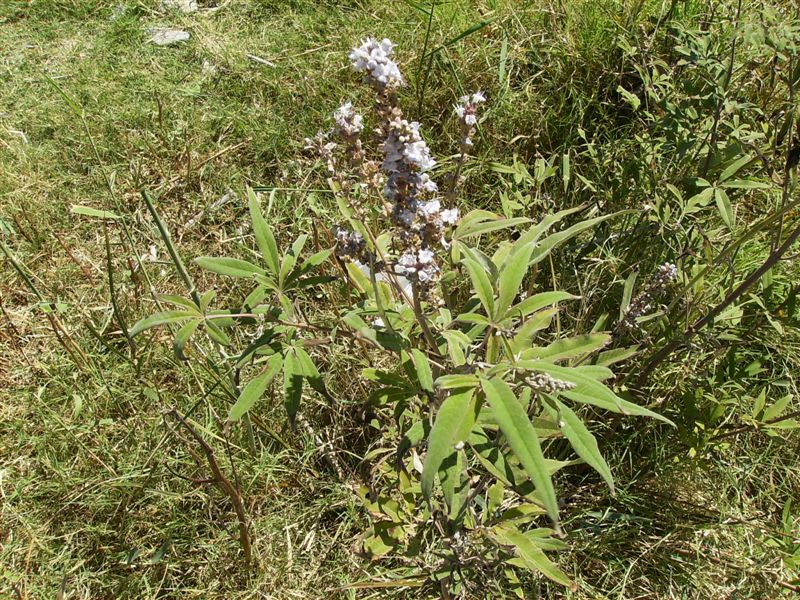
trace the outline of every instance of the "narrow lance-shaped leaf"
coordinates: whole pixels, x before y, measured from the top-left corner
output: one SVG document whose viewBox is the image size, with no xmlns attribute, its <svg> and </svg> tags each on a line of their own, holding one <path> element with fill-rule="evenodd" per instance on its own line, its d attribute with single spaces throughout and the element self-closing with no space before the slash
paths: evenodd
<svg viewBox="0 0 800 600">
<path fill-rule="evenodd" d="M 460 518 L 464 505 L 469 494 L 469 483 L 468 479 L 465 475 L 466 459 L 463 449 L 454 451 L 442 464 L 442 467 L 439 472 L 442 489 L 446 503 L 449 508 L 448 516 L 452 520 L 456 520 Z"/>
<path fill-rule="evenodd" d="M 595 438 L 576 414 L 568 407 L 559 401 L 554 400 L 560 414 L 559 427 L 578 455 L 600 474 L 609 486 L 611 493 L 615 495 L 615 488 L 612 474 L 606 462 L 600 452 Z"/>
<path fill-rule="evenodd" d="M 248 383 L 241 393 L 235 404 L 231 407 L 228 417 L 228 421 L 233 422 L 237 421 L 250 410 L 255 402 L 262 397 L 267 387 L 281 368 L 282 362 L 282 358 L 280 354 L 275 354 L 268 360 L 266 368 L 256 377 Z"/>
<path fill-rule="evenodd" d="M 523 407 L 510 388 L 502 379 L 494 378 L 489 380 L 484 379 L 480 382 L 502 432 L 507 440 L 512 450 L 533 482 L 547 512 L 556 527 L 559 527 L 558 505 L 555 492 L 535 429 Z"/>
<path fill-rule="evenodd" d="M 186 360 L 184 349 L 189 340 L 196 330 L 202 321 L 199 318 L 188 322 L 183 325 L 176 334 L 173 343 L 173 349 L 176 355 L 179 360 Z"/>
<path fill-rule="evenodd" d="M 530 264 L 536 264 L 548 256 L 552 250 L 586 230 L 591 228 L 604 221 L 631 211 L 618 211 L 618 212 L 586 220 L 578 223 L 562 231 L 552 234 L 540 241 L 531 254 Z"/>
<path fill-rule="evenodd" d="M 638 271 L 633 271 L 628 277 L 625 282 L 623 293 L 622 301 L 620 305 L 619 318 L 623 319 L 630 304 L 636 279 L 638 275 Z"/>
<path fill-rule="evenodd" d="M 274 236 L 261 211 L 258 199 L 254 191 L 248 187 L 247 190 L 249 210 L 251 218 L 254 233 L 258 247 L 266 263 L 273 275 L 277 276 L 280 270 L 279 255 L 278 248 Z"/>
<path fill-rule="evenodd" d="M 532 539 L 523 534 L 514 527 L 505 525 L 493 528 L 492 532 L 497 540 L 502 544 L 514 547 L 519 560 L 511 559 L 510 563 L 540 572 L 551 580 L 575 590 L 576 586 L 560 568 L 547 558 L 543 550 L 536 545 Z"/>
<path fill-rule="evenodd" d="M 519 292 L 523 280 L 528 270 L 528 264 L 532 251 L 534 247 L 534 243 L 529 243 L 515 249 L 505 262 L 498 281 L 499 295 L 496 310 L 498 316 L 503 316 L 506 312 Z"/>
<path fill-rule="evenodd" d="M 714 195 L 718 210 L 724 222 L 729 229 L 733 228 L 735 218 L 732 206 L 729 198 L 726 192 L 721 188 L 716 188 L 714 191 Z"/>
<path fill-rule="evenodd" d="M 412 358 L 416 371 L 419 384 L 422 389 L 428 392 L 433 392 L 433 380 L 431 368 L 426 355 L 418 349 L 412 349 Z"/>
<path fill-rule="evenodd" d="M 519 361 L 518 365 L 523 368 L 528 368 L 547 373 L 555 378 L 576 384 L 575 388 L 562 392 L 561 395 L 577 402 L 590 404 L 608 410 L 628 415 L 648 416 L 657 419 L 674 426 L 673 422 L 667 418 L 655 412 L 618 397 L 613 391 L 603 384 L 583 374 L 577 369 L 559 366 L 545 361 Z"/>
<path fill-rule="evenodd" d="M 490 318 L 494 317 L 495 313 L 493 289 L 485 270 L 474 260 L 467 258 L 463 261 L 469 273 L 473 286 L 478 297 L 487 313 Z"/>
<path fill-rule="evenodd" d="M 465 441 L 475 421 L 476 415 L 475 403 L 472 402 L 474 395 L 474 389 L 453 391 L 438 409 L 428 441 L 428 449 L 424 463 L 421 484 L 423 494 L 426 498 L 430 498 L 432 491 L 435 477 L 444 459 L 455 451 L 455 446 L 458 442 Z"/>
<path fill-rule="evenodd" d="M 130 331 L 131 338 L 148 329 L 169 323 L 173 323 L 197 316 L 197 311 L 176 311 L 164 311 L 143 319 L 137 322 Z"/>
<path fill-rule="evenodd" d="M 513 307 L 509 312 L 507 316 L 524 317 L 543 308 L 557 303 L 563 300 L 580 298 L 581 297 L 560 291 L 553 291 L 539 293 L 524 299 Z"/>
<path fill-rule="evenodd" d="M 264 275 L 264 271 L 255 265 L 246 261 L 234 258 L 220 257 L 199 257 L 194 261 L 202 268 L 226 276 L 241 278 L 250 278 L 257 274 Z"/>
<path fill-rule="evenodd" d="M 558 340 L 543 348 L 541 347 L 532 348 L 522 353 L 524 359 L 535 358 L 554 362 L 583 355 L 594 351 L 605 346 L 609 341 L 611 337 L 607 334 L 601 334 L 587 334 Z"/>
</svg>

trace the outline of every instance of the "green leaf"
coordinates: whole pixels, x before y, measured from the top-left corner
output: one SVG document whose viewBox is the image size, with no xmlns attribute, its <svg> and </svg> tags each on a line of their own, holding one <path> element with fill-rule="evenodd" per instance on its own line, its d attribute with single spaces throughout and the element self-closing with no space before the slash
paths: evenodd
<svg viewBox="0 0 800 600">
<path fill-rule="evenodd" d="M 498 300 L 496 309 L 498 318 L 504 316 L 519 292 L 523 280 L 527 272 L 529 267 L 528 263 L 534 247 L 534 243 L 529 243 L 516 248 L 504 263 L 498 279 Z"/>
<path fill-rule="evenodd" d="M 467 335 L 460 331 L 456 330 L 446 330 L 441 332 L 446 341 L 446 348 L 449 356 L 455 366 L 457 367 L 465 364 L 466 360 L 465 350 L 469 347 L 471 341 Z"/>
<path fill-rule="evenodd" d="M 200 310 L 205 311 L 207 310 L 213 300 L 216 296 L 216 290 L 208 290 L 201 295 L 200 302 Z"/>
<path fill-rule="evenodd" d="M 194 301 L 177 295 L 159 295 L 158 297 L 160 301 L 166 302 L 178 306 L 182 307 L 194 313 L 198 316 L 202 316 L 202 313 L 198 311 L 198 308 Z"/>
<path fill-rule="evenodd" d="M 210 320 L 206 320 L 205 323 L 206 329 L 208 334 L 211 339 L 220 344 L 224 346 L 230 345 L 230 340 L 227 335 L 214 321 Z"/>
<path fill-rule="evenodd" d="M 118 215 L 109 211 L 101 210 L 81 205 L 73 204 L 70 209 L 70 212 L 78 215 L 94 217 L 102 219 L 117 220 L 122 218 Z"/>
<path fill-rule="evenodd" d="M 730 200 L 726 192 L 720 188 L 716 188 L 714 191 L 714 196 L 718 210 L 724 222 L 728 227 L 729 229 L 733 229 L 735 217 Z"/>
<path fill-rule="evenodd" d="M 421 388 L 428 392 L 433 392 L 433 378 L 431 368 L 427 356 L 418 349 L 415 348 L 411 350 L 412 355 L 412 359 L 416 368 L 417 379 Z"/>
<path fill-rule="evenodd" d="M 543 308 L 557 303 L 563 300 L 574 299 L 578 299 L 581 297 L 560 291 L 550 291 L 536 294 L 525 299 L 520 302 L 508 311 L 508 315 L 522 317 L 526 316 Z"/>
<path fill-rule="evenodd" d="M 555 362 L 583 355 L 594 351 L 606 345 L 610 341 L 611 336 L 607 334 L 597 333 L 595 334 L 587 334 L 558 340 L 543 348 L 536 347 L 524 351 L 522 357 L 525 359 L 543 359 L 551 362 Z"/>
<path fill-rule="evenodd" d="M 575 237 L 584 231 L 593 227 L 598 224 L 611 218 L 632 212 L 625 210 L 614 213 L 586 220 L 578 223 L 562 231 L 550 235 L 537 244 L 532 254 L 530 262 L 531 265 L 536 264 L 548 256 L 550 252 L 565 242 Z"/>
<path fill-rule="evenodd" d="M 533 540 L 520 532 L 516 527 L 505 525 L 500 525 L 491 530 L 498 542 L 504 545 L 512 546 L 516 551 L 519 560 L 511 559 L 509 563 L 526 568 L 536 572 L 540 572 L 553 581 L 569 588 L 574 591 L 578 588 L 560 568 L 547 558 L 543 550 L 536 545 Z"/>
<path fill-rule="evenodd" d="M 185 311 L 176 310 L 172 311 L 165 311 L 157 313 L 149 317 L 143 319 L 137 322 L 130 331 L 130 336 L 133 337 L 146 330 L 155 327 L 166 324 L 180 321 L 197 316 L 196 311 Z"/>
<path fill-rule="evenodd" d="M 331 399 L 323 380 L 318 370 L 305 349 L 299 346 L 295 346 L 295 351 L 297 358 L 297 363 L 299 367 L 299 374 L 306 379 L 311 387 L 327 399 Z"/>
<path fill-rule="evenodd" d="M 554 401 L 560 414 L 559 427 L 569 441 L 576 453 L 602 476 L 610 488 L 612 495 L 615 495 L 615 488 L 613 478 L 609 467 L 600 452 L 595 438 L 576 414 L 567 406 L 556 399 Z"/>
<path fill-rule="evenodd" d="M 641 102 L 638 96 L 631 92 L 625 89 L 619 84 L 616 89 L 616 90 L 632 108 L 635 112 L 640 106 Z"/>
<path fill-rule="evenodd" d="M 478 325 L 483 326 L 487 326 L 491 324 L 491 320 L 487 317 L 483 315 L 476 313 L 462 313 L 456 317 L 456 321 Z"/>
<path fill-rule="evenodd" d="M 364 293 L 371 297 L 374 297 L 373 287 L 369 278 L 354 262 L 346 262 L 346 269 L 351 281 L 355 286 L 359 292 Z"/>
<path fill-rule="evenodd" d="M 498 71 L 498 82 L 500 86 L 504 86 L 506 82 L 506 75 L 507 69 L 506 69 L 508 53 L 508 38 L 507 34 L 504 34 L 503 40 L 501 45 L 500 56 Z"/>
<path fill-rule="evenodd" d="M 429 436 L 430 428 L 430 420 L 426 418 L 416 422 L 409 428 L 401 439 L 396 452 L 395 465 L 396 470 L 401 470 L 402 466 L 402 462 L 406 452 L 410 449 L 418 445 Z"/>
<path fill-rule="evenodd" d="M 443 389 L 448 389 L 474 387 L 478 387 L 479 383 L 478 378 L 474 375 L 462 374 L 464 375 L 444 375 L 438 378 L 435 383 L 436 387 Z"/>
<path fill-rule="evenodd" d="M 274 276 L 278 275 L 280 271 L 279 252 L 274 236 L 261 211 L 258 199 L 254 191 L 248 185 L 247 189 L 248 203 L 253 229 L 257 244 L 265 262 Z"/>
<path fill-rule="evenodd" d="M 486 211 L 472 211 L 463 218 L 454 232 L 454 239 L 463 239 L 478 236 L 490 232 L 513 227 L 517 225 L 529 222 L 529 218 L 519 217 L 508 219 Z"/>
<path fill-rule="evenodd" d="M 179 360 L 186 360 L 184 353 L 184 349 L 188 341 L 194 333 L 202 321 L 200 318 L 186 323 L 180 328 L 175 337 L 173 343 L 173 350 Z"/>
<path fill-rule="evenodd" d="M 439 471 L 439 476 L 444 498 L 449 509 L 448 516 L 452 522 L 458 519 L 463 506 L 469 493 L 469 484 L 468 479 L 464 476 L 466 467 L 465 454 L 462 449 L 454 451 L 451 455 L 446 458 Z"/>
<path fill-rule="evenodd" d="M 786 409 L 793 397 L 790 393 L 777 401 L 765 409 L 761 420 L 765 422 L 777 419 Z"/>
<path fill-rule="evenodd" d="M 625 282 L 621 304 L 620 305 L 619 318 L 623 319 L 630 304 L 636 279 L 638 275 L 638 271 L 633 271 L 628 277 Z"/>
<path fill-rule="evenodd" d="M 428 440 L 428 448 L 423 467 L 421 482 L 422 492 L 426 499 L 431 497 L 435 477 L 443 461 L 455 451 L 455 445 L 459 442 L 465 442 L 477 417 L 477 411 L 479 404 L 474 401 L 475 395 L 473 389 L 464 389 L 454 391 L 447 397 L 438 410 Z"/>
<path fill-rule="evenodd" d="M 275 354 L 268 360 L 266 368 L 256 377 L 250 381 L 242 391 L 239 397 L 235 403 L 231 408 L 228 415 L 228 422 L 236 422 L 245 414 L 249 411 L 255 402 L 263 396 L 266 388 L 280 370 L 282 363 L 282 358 L 280 354 Z"/>
<path fill-rule="evenodd" d="M 541 311 L 536 313 L 524 322 L 515 335 L 511 342 L 511 347 L 514 353 L 518 354 L 531 347 L 533 336 L 539 331 L 545 329 L 549 326 L 554 315 L 558 312 L 558 308 L 552 308 L 550 309 Z"/>
<path fill-rule="evenodd" d="M 578 402 L 590 404 L 614 412 L 631 415 L 652 417 L 674 426 L 673 422 L 659 414 L 618 397 L 614 392 L 603 384 L 573 368 L 559 366 L 543 361 L 519 361 L 518 366 L 544 372 L 560 380 L 576 384 L 576 388 L 560 393 L 564 396 Z"/>
<path fill-rule="evenodd" d="M 255 265 L 243 260 L 232 258 L 223 257 L 219 258 L 211 257 L 199 257 L 194 260 L 201 268 L 226 276 L 242 278 L 252 278 L 255 274 L 265 275 L 264 271 Z"/>
<path fill-rule="evenodd" d="M 640 352 L 640 347 L 637 345 L 624 348 L 617 348 L 601 352 L 596 359 L 595 364 L 601 366 L 609 366 L 616 363 L 624 361 L 634 356 Z"/>
<path fill-rule="evenodd" d="M 726 167 L 719 177 L 719 181 L 723 182 L 731 177 L 735 174 L 744 166 L 748 164 L 753 161 L 753 157 L 750 155 L 745 155 L 734 161 L 730 166 Z"/>
<path fill-rule="evenodd" d="M 692 214 L 701 210 L 706 207 L 713 197 L 714 195 L 714 188 L 708 187 L 691 197 L 687 202 L 684 212 L 686 214 Z"/>
<path fill-rule="evenodd" d="M 494 294 L 491 283 L 484 268 L 475 261 L 466 257 L 463 261 L 469 273 L 475 292 L 480 300 L 490 319 L 494 317 L 495 313 Z"/>
<path fill-rule="evenodd" d="M 772 187 L 769 183 L 751 180 L 735 180 L 733 181 L 727 181 L 721 184 L 721 187 L 735 189 L 768 189 Z"/>
<path fill-rule="evenodd" d="M 557 528 L 559 523 L 558 506 L 555 492 L 540 445 L 536 431 L 521 404 L 509 387 L 502 379 L 481 379 L 482 387 L 499 425 L 512 450 L 533 482 L 546 510 Z"/>
</svg>

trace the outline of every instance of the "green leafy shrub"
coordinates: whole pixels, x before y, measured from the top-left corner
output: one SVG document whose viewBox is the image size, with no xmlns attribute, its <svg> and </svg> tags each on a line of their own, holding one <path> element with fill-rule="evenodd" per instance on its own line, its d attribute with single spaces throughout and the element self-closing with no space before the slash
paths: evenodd
<svg viewBox="0 0 800 600">
<path fill-rule="evenodd" d="M 405 119 L 395 92 L 404 84 L 389 41 L 367 40 L 349 56 L 375 95 L 375 114 L 370 124 L 347 102 L 334 113 L 335 130 L 307 142 L 322 158 L 342 219 L 326 244 L 322 235 L 313 240 L 319 251 L 306 253 L 309 236 L 303 235 L 281 252 L 254 191 L 247 192 L 258 261 L 221 256 L 197 258 L 198 266 L 220 275 L 249 282 L 252 287 L 237 310 L 212 309 L 213 291 L 190 298 L 166 297 L 176 308 L 139 321 L 131 333 L 170 323 L 178 325 L 174 343 L 176 355 L 185 358 L 187 345 L 200 329 L 225 352 L 239 393 L 227 416 L 230 424 L 248 416 L 273 381 L 280 380 L 289 421 L 296 422 L 305 385 L 335 403 L 336 390 L 328 391 L 310 350 L 320 340 L 344 347 L 371 391 L 363 400 L 370 408 L 373 434 L 365 460 L 371 467 L 356 489 L 373 521 L 358 547 L 370 557 L 401 556 L 415 564 L 404 576 L 425 576 L 457 591 L 480 580 L 467 574 L 499 568 L 513 584 L 516 568 L 538 571 L 559 584 L 571 586 L 571 580 L 545 553 L 565 548 L 553 474 L 582 461 L 597 471 L 614 492 L 614 478 L 583 416 L 585 408 L 668 420 L 615 394 L 604 382 L 613 376 L 605 348 L 611 333 L 553 330 L 561 305 L 579 298 L 561 290 L 536 287 L 530 274 L 558 248 L 618 214 L 575 219 L 582 207 L 551 213 L 534 223 L 528 216 L 499 215 L 476 209 L 460 217 L 454 204 L 478 122 L 481 93 L 463 97 L 455 112 L 461 142 L 459 152 L 442 175 L 447 187 L 442 192 L 429 174 L 436 164 L 416 124 Z M 311 320 L 298 308 L 302 296 L 312 288 L 338 301 L 332 319 Z M 233 330 L 256 322 L 259 329 L 246 346 L 231 353 Z M 254 373 L 243 387 L 237 384 L 242 369 Z"/>
</svg>

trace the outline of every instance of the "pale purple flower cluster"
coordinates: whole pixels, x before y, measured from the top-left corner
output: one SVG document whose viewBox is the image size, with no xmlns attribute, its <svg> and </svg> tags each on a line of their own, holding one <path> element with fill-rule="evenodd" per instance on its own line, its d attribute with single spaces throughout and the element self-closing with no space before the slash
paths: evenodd
<svg viewBox="0 0 800 600">
<path fill-rule="evenodd" d="M 335 255 L 341 258 L 359 259 L 364 256 L 366 249 L 366 243 L 362 235 L 357 232 L 349 231 L 338 226 L 334 228 L 334 233 L 336 240 L 336 246 Z"/>
<path fill-rule="evenodd" d="M 394 201 L 404 199 L 410 202 L 425 194 L 435 194 L 438 190 L 436 183 L 425 173 L 434 167 L 436 162 L 432 157 L 429 147 L 419 134 L 419 124 L 398 118 L 389 122 L 388 134 L 382 145 L 384 159 L 381 167 L 387 176 L 384 192 L 387 199 Z M 413 208 L 405 206 L 401 209 Z"/>
<path fill-rule="evenodd" d="M 481 92 L 477 92 L 471 95 L 465 95 L 460 98 L 459 104 L 455 105 L 455 112 L 461 124 L 461 142 L 463 148 L 474 145 L 471 138 L 474 134 L 477 123 L 477 110 L 478 104 L 485 102 L 486 98 Z"/>
<path fill-rule="evenodd" d="M 631 301 L 619 326 L 623 331 L 632 331 L 638 328 L 637 319 L 645 315 L 653 309 L 656 301 L 664 292 L 670 284 L 677 280 L 678 273 L 676 265 L 671 263 L 663 263 L 658 269 L 651 280 L 643 291 L 641 292 Z"/>
<path fill-rule="evenodd" d="M 535 391 L 551 394 L 555 394 L 559 392 L 571 390 L 575 388 L 577 384 L 556 379 L 546 373 L 536 373 L 524 379 L 525 383 Z"/>
<path fill-rule="evenodd" d="M 357 72 L 364 72 L 368 83 L 380 89 L 387 88 L 396 88 L 404 84 L 404 80 L 397 64 L 392 58 L 394 51 L 394 45 L 389 39 L 384 39 L 380 42 L 370 37 L 363 41 L 361 46 L 354 48 L 349 55 L 352 66 Z"/>
<path fill-rule="evenodd" d="M 337 133 L 342 137 L 346 139 L 353 138 L 359 135 L 363 128 L 363 117 L 353 109 L 352 103 L 348 101 L 341 105 L 333 114 L 334 120 L 336 124 Z"/>
<path fill-rule="evenodd" d="M 305 149 L 312 151 L 325 161 L 328 170 L 331 175 L 336 174 L 336 160 L 333 153 L 338 146 L 335 142 L 329 141 L 329 133 L 325 133 L 321 131 L 316 134 L 314 138 L 305 138 Z"/>
<path fill-rule="evenodd" d="M 444 229 L 457 223 L 459 216 L 457 208 L 444 209 L 437 196 L 439 189 L 428 173 L 437 165 L 428 145 L 421 135 L 419 123 L 405 119 L 396 98 L 396 89 L 405 83 L 397 63 L 393 60 L 394 46 L 391 41 L 368 38 L 350 52 L 349 57 L 354 69 L 365 74 L 365 80 L 377 93 L 376 111 L 378 122 L 375 130 L 381 141 L 382 162 L 368 160 L 363 156 L 361 135 L 364 129 L 363 119 L 354 109 L 350 102 L 345 103 L 334 113 L 335 131 L 344 141 L 351 165 L 360 170 L 361 190 L 382 190 L 384 198 L 391 203 L 390 217 L 395 229 L 394 248 L 399 256 L 393 267 L 395 279 L 417 284 L 427 292 L 440 273 L 434 249 L 441 245 L 446 248 Z M 337 255 L 357 260 L 366 250 L 366 244 L 359 234 L 336 229 Z M 480 94 L 473 94 L 464 109 L 464 119 L 474 124 L 474 105 L 484 100 Z M 324 140 L 317 140 L 315 146 L 327 160 L 333 149 Z M 341 188 L 347 194 L 348 182 L 340 173 Z M 329 168 L 337 166 L 328 159 Z M 354 214 L 358 214 L 358 207 L 353 207 Z"/>
<path fill-rule="evenodd" d="M 396 266 L 396 272 L 408 278 L 408 279 L 417 281 L 422 284 L 427 284 L 431 283 L 437 279 L 440 273 L 440 269 L 435 260 L 435 255 L 433 251 L 426 249 L 416 251 L 412 249 L 407 251 L 399 257 Z"/>
<path fill-rule="evenodd" d="M 399 232 L 399 238 L 407 250 L 397 263 L 396 272 L 414 281 L 427 285 L 437 278 L 440 270 L 435 261 L 435 256 L 431 248 L 444 241 L 443 230 L 446 225 L 454 225 L 458 219 L 458 209 L 442 210 L 441 202 L 434 197 L 439 188 L 427 173 L 436 164 L 426 143 L 419 134 L 419 124 L 398 117 L 388 123 L 388 135 L 383 144 L 384 158 L 382 168 L 387 177 L 384 192 L 385 197 L 393 202 L 392 219 Z"/>
</svg>

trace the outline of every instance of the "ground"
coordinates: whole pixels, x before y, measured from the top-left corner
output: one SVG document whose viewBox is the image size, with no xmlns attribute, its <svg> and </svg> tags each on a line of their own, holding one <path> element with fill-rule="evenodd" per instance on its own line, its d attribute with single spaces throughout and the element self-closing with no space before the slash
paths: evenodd
<svg viewBox="0 0 800 600">
<path fill-rule="evenodd" d="M 410 82 L 402 101 L 427 127 L 434 151 L 445 156 L 455 139 L 447 117 L 461 92 L 483 88 L 488 94 L 491 119 L 482 126 L 463 206 L 500 208 L 499 192 L 507 189 L 497 164 L 528 164 L 584 143 L 587 135 L 629 131 L 629 108 L 615 89 L 622 84 L 620 30 L 641 49 L 657 36 L 662 3 L 571 0 L 567 2 L 442 2 L 429 18 L 428 2 L 200 1 L 196 13 L 163 10 L 157 1 L 9 0 L 0 5 L 0 240 L 7 249 L 0 275 L 0 595 L 19 598 L 289 598 L 378 597 L 390 592 L 369 586 L 385 569 L 354 551 L 369 518 L 352 492 L 320 455 L 313 436 L 287 428 L 280 399 L 261 407 L 258 447 L 226 446 L 214 431 L 225 400 L 208 382 L 201 365 L 190 370 L 173 356 L 165 333 L 142 340 L 133 361 L 114 316 L 113 301 L 131 324 L 156 310 L 153 294 L 177 293 L 182 286 L 139 191 L 147 189 L 202 290 L 218 283 L 190 263 L 195 256 L 250 252 L 245 186 L 274 191 L 268 217 L 280 242 L 328 224 L 335 207 L 304 149 L 304 139 L 330 126 L 330 113 L 347 98 L 369 104 L 346 60 L 347 50 L 368 34 L 395 39 Z M 792 500 L 798 493 L 797 436 L 746 430 L 724 446 L 699 444 L 704 437 L 687 416 L 679 433 L 653 427 L 629 428 L 613 439 L 609 457 L 620 490 L 613 500 L 593 481 L 565 484 L 573 534 L 559 564 L 579 582 L 578 592 L 556 592 L 570 598 L 771 598 L 797 593 L 792 561 L 798 532 Z M 172 407 L 193 412 L 193 424 L 214 442 L 221 463 L 231 456 L 251 520 L 255 569 L 244 569 L 231 502 L 215 488 L 197 484 L 167 414 Z M 709 405 L 735 404 L 745 393 L 716 384 L 725 359 L 713 357 L 714 369 L 692 374 L 694 356 L 665 369 L 663 381 L 682 381 L 674 394 L 659 392 L 669 411 L 694 402 L 700 430 Z M 752 349 L 792 393 L 800 346 L 796 325 L 776 330 L 769 329 Z M 183 28 L 191 38 L 170 47 L 148 43 L 152 28 Z M 706 12 L 703 3 L 685 2 L 680 13 L 694 27 Z M 126 218 L 127 232 L 113 220 L 98 220 L 76 206 L 109 211 Z M 616 189 L 606 193 L 619 207 L 640 209 L 649 193 L 618 200 Z M 435 597 L 436 592 L 399 587 L 392 597 Z M 742 269 L 767 251 L 757 246 L 736 259 Z M 694 376 L 704 381 L 705 403 L 687 393 Z M 637 175 L 627 166 L 607 174 L 622 181 Z M 733 14 L 736 3 L 726 2 L 720 13 Z M 334 379 L 339 358 L 327 364 Z M 758 207 L 741 205 L 739 216 Z M 593 176 L 607 172 L 599 162 Z"/>
</svg>

